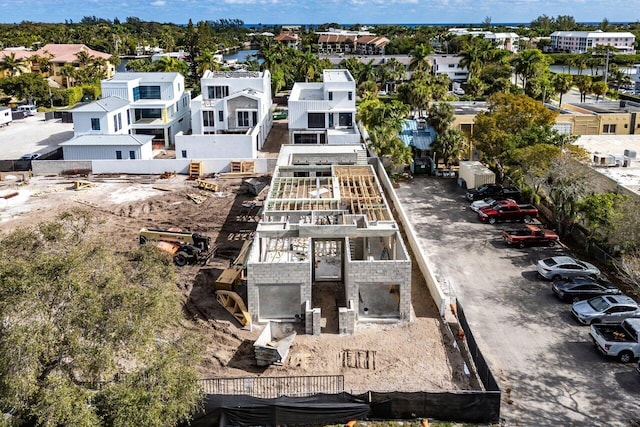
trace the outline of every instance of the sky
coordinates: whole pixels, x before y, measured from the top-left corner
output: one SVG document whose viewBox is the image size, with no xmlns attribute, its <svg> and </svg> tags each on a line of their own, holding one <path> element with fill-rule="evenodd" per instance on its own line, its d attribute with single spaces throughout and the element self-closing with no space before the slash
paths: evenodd
<svg viewBox="0 0 640 427">
<path fill-rule="evenodd" d="M 539 0 L 281 0 L 25 0 L 0 0 L 0 23 L 15 23 L 23 21 L 42 22 L 63 22 L 67 20 L 79 21 L 85 16 L 123 20 L 130 16 L 137 17 L 145 21 L 170 22 L 178 24 L 186 24 L 190 18 L 193 22 L 223 18 L 243 20 L 247 24 L 317 24 L 333 22 L 341 24 L 409 24 L 482 23 L 488 16 L 492 23 L 528 23 L 537 17 L 544 14 L 548 16 L 571 15 L 579 22 L 599 22 L 606 18 L 611 22 L 640 22 L 640 8 L 631 6 L 635 2 L 627 0 Z"/>
</svg>

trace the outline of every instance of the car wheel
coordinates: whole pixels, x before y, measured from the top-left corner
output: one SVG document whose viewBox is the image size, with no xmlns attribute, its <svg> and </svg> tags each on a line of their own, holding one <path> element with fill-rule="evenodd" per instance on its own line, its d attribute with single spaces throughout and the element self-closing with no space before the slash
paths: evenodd
<svg viewBox="0 0 640 427">
<path fill-rule="evenodd" d="M 524 223 L 527 223 L 528 224 L 532 222 L 532 217 L 528 215 L 524 217 Z"/>
<path fill-rule="evenodd" d="M 146 244 L 147 240 L 145 236 L 140 236 L 139 239 L 139 243 L 142 244 Z"/>
<path fill-rule="evenodd" d="M 555 275 L 551 277 L 552 282 L 553 281 L 556 281 L 561 279 L 561 276 L 559 275 Z"/>
<path fill-rule="evenodd" d="M 488 224 L 494 224 L 496 223 L 496 219 L 494 217 L 490 217 L 492 218 L 489 218 L 488 222 L 490 223 Z"/>
<path fill-rule="evenodd" d="M 622 351 L 618 356 L 619 361 L 622 363 L 628 363 L 634 360 L 633 353 L 632 353 L 629 351 Z"/>
<path fill-rule="evenodd" d="M 175 254 L 173 259 L 175 264 L 180 267 L 186 265 L 188 260 L 188 256 L 185 252 L 181 251 Z"/>
<path fill-rule="evenodd" d="M 548 242 L 548 246 L 550 247 L 554 247 L 556 243 L 556 241 L 555 240 L 551 240 Z"/>
<path fill-rule="evenodd" d="M 525 248 L 525 244 L 522 240 L 520 243 L 519 241 L 518 248 L 524 249 L 522 248 Z"/>
</svg>

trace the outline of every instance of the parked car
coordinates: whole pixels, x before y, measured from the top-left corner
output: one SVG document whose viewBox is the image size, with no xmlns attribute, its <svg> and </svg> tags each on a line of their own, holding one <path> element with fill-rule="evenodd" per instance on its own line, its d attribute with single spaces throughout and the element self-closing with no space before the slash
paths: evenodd
<svg viewBox="0 0 640 427">
<path fill-rule="evenodd" d="M 40 154 L 38 153 L 27 153 L 20 157 L 20 160 L 34 160 L 40 157 Z"/>
<path fill-rule="evenodd" d="M 587 300 L 575 302 L 572 307 L 572 313 L 579 322 L 586 325 L 590 325 L 595 323 L 608 324 L 619 324 L 627 318 L 640 317 L 640 308 L 636 302 L 630 297 L 625 295 L 607 295 L 594 297 Z"/>
<path fill-rule="evenodd" d="M 621 295 L 622 291 L 609 282 L 603 279 L 596 279 L 578 276 L 570 278 L 557 280 L 553 283 L 552 288 L 557 297 L 566 302 L 575 302 L 597 296 L 604 295 Z"/>
<path fill-rule="evenodd" d="M 616 357 L 621 363 L 629 363 L 640 356 L 640 319 L 634 318 L 624 319 L 620 325 L 591 325 L 590 335 L 594 344 L 599 351 L 607 356 Z"/>
<path fill-rule="evenodd" d="M 466 197 L 470 202 L 486 198 L 503 199 L 519 199 L 521 194 L 519 189 L 516 187 L 503 187 L 502 185 L 492 184 L 484 184 L 475 189 L 468 189 L 466 193 Z"/>
<path fill-rule="evenodd" d="M 531 222 L 533 218 L 538 217 L 538 211 L 532 204 L 517 204 L 513 199 L 508 199 L 499 201 L 489 206 L 479 209 L 478 213 L 478 217 L 481 221 L 493 224 L 497 222 L 510 221 L 518 221 Z"/>
<path fill-rule="evenodd" d="M 556 256 L 539 260 L 537 264 L 537 271 L 544 279 L 551 280 L 556 280 L 562 278 L 581 276 L 591 276 L 595 277 L 600 275 L 600 271 L 595 265 L 566 256 Z"/>
<path fill-rule="evenodd" d="M 503 238 L 506 244 L 516 246 L 520 248 L 530 245 L 542 244 L 551 247 L 555 245 L 559 240 L 559 236 L 554 231 L 538 227 L 538 226 L 528 224 L 521 228 L 503 231 Z"/>
<path fill-rule="evenodd" d="M 477 213 L 481 208 L 492 205 L 500 200 L 504 200 L 502 199 L 486 198 L 484 199 L 475 201 L 470 204 L 470 209 L 475 212 Z"/>
</svg>

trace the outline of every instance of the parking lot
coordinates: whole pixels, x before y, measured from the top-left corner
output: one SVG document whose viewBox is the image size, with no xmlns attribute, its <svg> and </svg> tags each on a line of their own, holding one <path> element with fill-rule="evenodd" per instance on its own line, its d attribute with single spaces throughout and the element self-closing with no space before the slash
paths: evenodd
<svg viewBox="0 0 640 427">
<path fill-rule="evenodd" d="M 407 183 L 403 183 L 396 191 L 445 292 L 461 301 L 474 334 L 503 391 L 502 417 L 507 425 L 627 425 L 640 418 L 637 401 L 640 397 L 640 376 L 635 370 L 635 364 L 624 364 L 602 357 L 591 343 L 588 327 L 579 325 L 570 314 L 571 305 L 560 302 L 551 291 L 551 284 L 538 278 L 534 264 L 542 257 L 569 254 L 563 246 L 518 249 L 505 246 L 501 237 L 501 230 L 517 227 L 521 224 L 502 224 L 492 225 L 481 223 L 464 198 L 464 191 L 456 185 L 456 179 L 419 176 Z"/>
<path fill-rule="evenodd" d="M 57 148 L 59 143 L 63 142 L 73 137 L 73 123 L 63 123 L 58 119 L 46 121 L 44 113 L 38 113 L 36 115 L 13 121 L 10 125 L 0 128 L 0 160 L 14 160 L 19 158 L 26 153 L 36 153 L 43 154 L 53 151 Z"/>
</svg>

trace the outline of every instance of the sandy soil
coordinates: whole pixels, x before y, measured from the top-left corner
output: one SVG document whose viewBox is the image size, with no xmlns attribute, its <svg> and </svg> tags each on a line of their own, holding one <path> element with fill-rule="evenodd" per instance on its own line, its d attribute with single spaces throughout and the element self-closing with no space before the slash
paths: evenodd
<svg viewBox="0 0 640 427">
<path fill-rule="evenodd" d="M 217 254 L 206 266 L 190 265 L 180 269 L 178 286 L 186 296 L 185 313 L 207 336 L 204 362 L 198 368 L 204 378 L 224 377 L 343 374 L 345 378 L 345 389 L 352 392 L 401 390 L 405 391 L 471 389 L 470 380 L 464 373 L 463 362 L 453 339 L 445 329 L 418 270 L 414 268 L 412 298 L 414 309 L 414 321 L 406 324 L 359 324 L 353 337 L 327 333 L 317 337 L 305 335 L 301 329 L 283 366 L 257 367 L 251 346 L 263 328 L 257 324 L 250 330 L 243 329 L 216 301 L 213 291 L 213 282 L 235 256 L 246 239 L 250 239 L 258 221 L 257 210 L 250 212 L 241 204 L 254 198 L 241 192 L 241 180 L 216 180 L 221 187 L 218 193 L 198 190 L 193 183 L 180 176 L 166 179 L 155 176 L 92 176 L 87 177 L 34 177 L 25 185 L 11 180 L 0 182 L 0 231 L 9 231 L 16 227 L 33 225 L 62 211 L 76 206 L 93 209 L 104 221 L 103 231 L 116 245 L 138 245 L 138 232 L 141 227 L 156 228 L 179 227 L 210 236 L 218 247 Z M 369 366 L 357 368 L 344 366 L 345 352 L 369 352 L 376 361 Z M 93 182 L 92 188 L 75 191 L 72 182 L 79 179 Z M 189 198 L 188 194 L 198 194 L 207 198 L 198 205 Z M 2 197 L 15 192 L 19 195 L 6 199 Z"/>
</svg>

